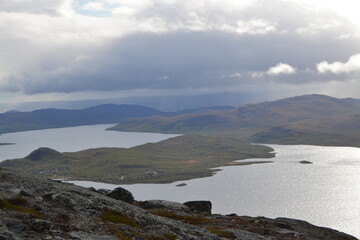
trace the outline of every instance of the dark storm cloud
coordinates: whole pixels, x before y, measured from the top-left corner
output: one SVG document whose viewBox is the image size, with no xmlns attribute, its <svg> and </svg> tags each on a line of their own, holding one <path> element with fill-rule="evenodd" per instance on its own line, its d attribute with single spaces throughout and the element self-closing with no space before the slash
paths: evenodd
<svg viewBox="0 0 360 240">
<path fill-rule="evenodd" d="M 300 70 L 299 75 L 282 78 L 278 76 L 266 76 L 270 79 L 297 84 L 314 80 L 314 76 L 303 71 L 309 68 L 315 70 L 315 64 L 324 60 L 347 59 L 354 51 L 354 44 L 349 40 L 338 40 L 330 36 L 326 36 L 310 39 L 292 34 L 270 34 L 259 36 L 244 36 L 216 31 L 214 32 L 181 32 L 160 34 L 152 33 L 136 34 L 114 41 L 106 47 L 90 54 L 89 57 L 75 64 L 69 69 L 65 71 L 46 72 L 34 76 L 30 74 L 25 77 L 29 79 L 35 79 L 24 86 L 24 90 L 29 93 L 50 92 L 54 91 L 67 92 L 90 90 L 110 91 L 116 89 L 123 90 L 143 88 L 157 89 L 225 87 L 238 86 L 261 80 L 251 78 L 251 72 L 265 72 L 271 67 L 281 62 L 289 64 Z M 229 76 L 234 73 L 242 73 L 239 78 L 221 76 Z M 318 80 L 326 81 L 319 76 Z M 360 46 L 356 48 L 360 53 Z M 45 78 L 49 80 L 40 81 Z"/>
<path fill-rule="evenodd" d="M 357 73 L 341 70 L 341 74 L 337 74 L 336 66 L 348 67 L 351 58 L 360 52 L 360 46 L 357 38 L 353 36 L 354 25 L 347 20 L 328 10 L 309 9 L 292 1 L 248 1 L 245 7 L 236 1 L 194 1 L 132 0 L 74 1 L 70 0 L 54 1 L 39 1 L 35 4 L 21 0 L 22 5 L 14 3 L 0 3 L 0 44 L 0 91 L 16 91 L 27 94 L 48 93 L 74 93 L 90 91 L 107 91 L 147 89 L 152 90 L 162 89 L 175 90 L 213 89 L 221 91 L 232 90 L 244 91 L 250 89 L 255 92 L 260 88 L 277 88 L 281 90 L 288 86 L 319 84 L 336 81 L 341 82 L 353 81 Z M 105 11 L 114 15 L 96 19 L 96 8 L 113 6 Z M 45 9 L 55 9 L 58 15 L 37 14 Z M 87 14 L 94 12 L 94 16 L 85 16 L 81 9 L 92 9 Z M 75 9 L 68 9 L 74 5 Z"/>
</svg>

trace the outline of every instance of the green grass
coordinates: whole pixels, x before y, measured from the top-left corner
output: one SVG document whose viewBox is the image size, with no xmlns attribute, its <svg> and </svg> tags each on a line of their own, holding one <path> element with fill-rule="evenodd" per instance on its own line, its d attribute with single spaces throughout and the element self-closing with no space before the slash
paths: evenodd
<svg viewBox="0 0 360 240">
<path fill-rule="evenodd" d="M 28 209 L 28 204 L 26 200 L 20 196 L 16 196 L 18 197 L 10 198 L 2 198 L 2 201 L 0 201 L 0 209 L 5 210 L 10 210 L 18 212 L 33 214 L 33 215 L 38 216 L 39 214 L 40 213 L 36 210 L 29 208 Z"/>
<path fill-rule="evenodd" d="M 107 209 L 102 213 L 101 218 L 102 220 L 107 221 L 114 223 L 117 223 L 127 225 L 133 227 L 139 228 L 140 226 L 131 218 L 118 212 L 113 210 Z"/>
<path fill-rule="evenodd" d="M 154 214 L 158 216 L 164 217 L 179 221 L 189 224 L 194 225 L 199 225 L 211 222 L 212 220 L 207 219 L 202 216 L 193 216 L 181 215 L 171 212 L 162 211 L 158 211 L 156 212 L 151 212 Z"/>
<path fill-rule="evenodd" d="M 217 171 L 208 169 L 228 165 L 235 165 L 234 160 L 238 160 L 252 158 L 269 158 L 275 155 L 271 153 L 272 149 L 264 146 L 255 146 L 230 137 L 215 137 L 195 135 L 184 135 L 156 143 L 151 143 L 127 149 L 119 148 L 103 148 L 93 149 L 72 153 L 52 154 L 48 149 L 41 149 L 33 153 L 27 158 L 5 161 L 0 163 L 2 167 L 18 171 L 28 172 L 39 175 L 56 178 L 68 178 L 80 180 L 89 180 L 120 184 L 127 183 L 166 183 L 203 177 L 207 177 L 212 175 Z"/>
<path fill-rule="evenodd" d="M 220 229 L 214 228 L 206 228 L 206 230 L 210 232 L 219 236 L 220 237 L 228 239 L 236 239 L 236 238 L 232 232 L 225 231 Z"/>
</svg>

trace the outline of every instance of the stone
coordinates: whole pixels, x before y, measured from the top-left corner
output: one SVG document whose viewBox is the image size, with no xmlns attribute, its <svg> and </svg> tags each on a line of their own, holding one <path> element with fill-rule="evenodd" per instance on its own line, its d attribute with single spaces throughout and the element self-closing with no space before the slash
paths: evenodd
<svg viewBox="0 0 360 240">
<path fill-rule="evenodd" d="M 111 192 L 111 190 L 105 189 L 97 189 L 96 192 L 106 195 L 107 194 L 110 192 Z"/>
<path fill-rule="evenodd" d="M 38 219 L 34 219 L 30 224 L 30 228 L 35 231 L 40 232 L 46 231 L 50 230 L 50 229 L 52 225 L 50 221 L 42 220 Z"/>
<path fill-rule="evenodd" d="M 24 232 L 26 230 L 26 226 L 22 221 L 10 219 L 4 219 L 3 222 L 8 230 L 17 234 L 20 233 Z"/>
<path fill-rule="evenodd" d="M 99 235 L 91 233 L 82 232 L 78 231 L 79 232 L 71 232 L 70 234 L 71 238 L 85 240 L 116 240 L 119 239 L 112 236 L 103 235 Z"/>
<path fill-rule="evenodd" d="M 193 212 L 203 212 L 211 214 L 212 207 L 212 203 L 209 201 L 188 201 L 183 204 L 190 208 Z"/>
<path fill-rule="evenodd" d="M 123 188 L 119 187 L 117 188 L 116 188 L 110 192 L 106 194 L 106 196 L 119 200 L 129 203 L 133 203 L 135 201 L 133 196 L 132 193 L 125 189 Z"/>
<path fill-rule="evenodd" d="M 183 204 L 177 202 L 162 200 L 149 200 L 147 201 L 141 202 L 140 205 L 142 208 L 146 209 L 163 208 L 172 210 L 177 211 L 186 212 L 190 212 L 191 210 L 191 209 Z"/>
</svg>

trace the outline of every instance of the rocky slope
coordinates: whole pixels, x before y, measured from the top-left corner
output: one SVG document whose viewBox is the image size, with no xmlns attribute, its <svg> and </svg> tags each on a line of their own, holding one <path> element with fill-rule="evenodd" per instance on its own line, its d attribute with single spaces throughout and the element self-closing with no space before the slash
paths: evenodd
<svg viewBox="0 0 360 240">
<path fill-rule="evenodd" d="M 184 204 L 162 201 L 136 202 L 130 204 L 133 200 L 126 191 L 122 191 L 121 195 L 126 195 L 125 201 L 119 200 L 117 194 L 91 190 L 67 184 L 25 175 L 20 175 L 1 168 L 0 173 L 0 240 L 37 239 L 54 239 L 59 240 L 68 239 L 101 240 L 128 239 L 149 239 L 153 240 L 162 239 L 242 239 L 246 240 L 283 239 L 304 239 L 308 240 L 317 239 L 348 240 L 357 239 L 348 235 L 329 229 L 314 226 L 306 222 L 291 219 L 279 218 L 275 219 L 244 217 L 233 215 L 224 216 L 220 215 L 213 215 L 209 213 L 209 203 L 203 208 L 203 212 L 196 212 L 199 206 L 190 203 Z"/>
</svg>

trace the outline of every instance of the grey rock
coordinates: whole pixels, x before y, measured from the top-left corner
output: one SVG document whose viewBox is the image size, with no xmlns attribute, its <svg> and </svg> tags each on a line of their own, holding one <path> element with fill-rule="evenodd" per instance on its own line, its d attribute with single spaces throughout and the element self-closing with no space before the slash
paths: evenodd
<svg viewBox="0 0 360 240">
<path fill-rule="evenodd" d="M 8 230 L 14 233 L 21 233 L 26 230 L 26 226 L 22 221 L 11 219 L 4 219 L 2 221 Z"/>
<path fill-rule="evenodd" d="M 0 240 L 17 240 L 19 239 L 13 236 L 0 234 Z"/>
<path fill-rule="evenodd" d="M 101 235 L 99 235 L 90 233 L 82 232 L 78 231 L 80 232 L 71 232 L 70 235 L 73 238 L 83 240 L 117 240 L 119 239 L 111 236 Z"/>
<path fill-rule="evenodd" d="M 0 221 L 0 240 L 16 240 L 20 239 L 15 235 L 15 233 L 10 232 L 3 224 L 2 226 Z"/>
<path fill-rule="evenodd" d="M 19 193 L 19 195 L 24 196 L 31 196 L 32 198 L 32 194 L 31 194 L 24 190 L 21 190 Z"/>
<path fill-rule="evenodd" d="M 110 192 L 111 192 L 111 190 L 105 189 L 97 189 L 96 192 L 106 195 L 107 194 Z"/>
<path fill-rule="evenodd" d="M 106 196 L 119 200 L 129 203 L 133 203 L 135 201 L 133 196 L 132 193 L 125 189 L 123 188 L 119 187 L 117 188 L 116 188 L 110 192 L 106 194 Z"/>
<path fill-rule="evenodd" d="M 212 207 L 212 203 L 209 201 L 188 201 L 183 204 L 187 206 L 194 212 L 203 212 L 211 214 Z"/>
<path fill-rule="evenodd" d="M 177 211 L 186 212 L 190 212 L 191 210 L 189 207 L 183 204 L 177 202 L 161 200 L 149 200 L 147 201 L 141 202 L 140 205 L 142 208 L 146 209 L 163 208 L 172 210 Z"/>
<path fill-rule="evenodd" d="M 247 240 L 274 240 L 271 238 L 269 238 L 261 236 L 257 234 L 246 231 L 240 230 L 228 230 L 228 231 L 233 233 L 236 239 Z"/>
<path fill-rule="evenodd" d="M 38 219 L 34 219 L 30 224 L 30 228 L 33 230 L 38 232 L 49 231 L 52 225 L 53 224 L 49 221 L 42 220 Z"/>
</svg>

